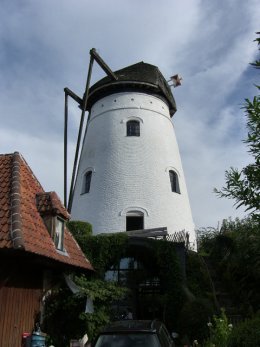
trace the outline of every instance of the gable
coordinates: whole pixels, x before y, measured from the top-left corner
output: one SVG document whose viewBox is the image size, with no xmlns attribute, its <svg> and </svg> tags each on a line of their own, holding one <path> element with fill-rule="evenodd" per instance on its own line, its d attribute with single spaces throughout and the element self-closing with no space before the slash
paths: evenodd
<svg viewBox="0 0 260 347">
<path fill-rule="evenodd" d="M 53 261 L 84 269 L 93 269 L 90 263 L 86 258 L 75 240 L 69 231 L 65 227 L 64 234 L 64 252 L 57 251 L 54 242 L 45 225 L 42 217 L 37 208 L 36 198 L 38 193 L 44 195 L 44 190 L 24 159 L 17 151 L 13 154 L 0 155 L 0 249 L 18 249 L 41 256 L 46 257 Z M 68 219 L 69 215 L 54 192 L 52 192 L 52 196 L 55 196 L 54 203 L 54 209 Z"/>
</svg>

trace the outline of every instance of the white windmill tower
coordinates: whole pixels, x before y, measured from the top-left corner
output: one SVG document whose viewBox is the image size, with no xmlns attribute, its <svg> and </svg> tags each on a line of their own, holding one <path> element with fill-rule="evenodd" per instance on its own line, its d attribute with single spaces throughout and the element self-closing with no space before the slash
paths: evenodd
<svg viewBox="0 0 260 347">
<path fill-rule="evenodd" d="M 176 111 L 175 101 L 167 82 L 157 67 L 146 63 L 140 62 L 117 71 L 113 73 L 106 65 L 108 76 L 95 83 L 86 94 L 86 108 L 89 112 L 75 183 L 72 190 L 72 197 L 70 198 L 72 219 L 91 222 L 93 229 L 93 233 L 105 233 L 166 227 L 169 234 L 184 230 L 189 233 L 189 241 L 195 245 L 195 232 L 182 165 L 173 125 L 171 118 Z M 180 84 L 178 77 L 174 76 L 175 84 Z M 101 59 L 94 50 L 90 52 Z"/>
</svg>

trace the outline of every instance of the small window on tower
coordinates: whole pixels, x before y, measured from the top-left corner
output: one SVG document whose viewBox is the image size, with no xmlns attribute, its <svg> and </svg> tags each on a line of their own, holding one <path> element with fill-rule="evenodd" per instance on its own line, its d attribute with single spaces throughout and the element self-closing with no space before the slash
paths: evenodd
<svg viewBox="0 0 260 347">
<path fill-rule="evenodd" d="M 140 122 L 135 120 L 131 120 L 126 123 L 127 125 L 127 136 L 140 136 Z"/>
<path fill-rule="evenodd" d="M 91 180 L 92 176 L 92 171 L 89 171 L 85 173 L 83 180 L 83 187 L 82 194 L 89 193 L 90 189 Z"/>
<path fill-rule="evenodd" d="M 179 182 L 177 173 L 175 171 L 171 170 L 170 169 L 169 174 L 170 179 L 171 187 L 172 192 L 175 192 L 180 194 Z"/>
</svg>

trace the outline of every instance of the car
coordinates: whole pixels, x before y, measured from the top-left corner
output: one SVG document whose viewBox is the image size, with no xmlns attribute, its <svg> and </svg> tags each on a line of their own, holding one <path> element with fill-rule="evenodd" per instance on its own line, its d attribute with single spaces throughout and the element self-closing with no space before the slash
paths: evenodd
<svg viewBox="0 0 260 347">
<path fill-rule="evenodd" d="M 109 324 L 103 329 L 95 341 L 94 345 L 92 347 L 158 347 L 175 347 L 174 342 L 167 329 L 163 323 L 158 320 L 123 320 L 121 321 L 116 321 Z"/>
</svg>

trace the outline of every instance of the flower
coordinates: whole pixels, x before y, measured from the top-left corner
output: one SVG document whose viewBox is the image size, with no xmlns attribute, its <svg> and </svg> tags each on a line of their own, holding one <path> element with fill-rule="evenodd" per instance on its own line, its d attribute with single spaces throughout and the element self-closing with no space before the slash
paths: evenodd
<svg viewBox="0 0 260 347">
<path fill-rule="evenodd" d="M 208 327 L 212 327 L 212 323 L 210 322 L 208 322 L 207 325 Z"/>
<path fill-rule="evenodd" d="M 234 325 L 230 324 L 228 326 L 229 330 L 232 330 L 233 326 Z"/>
</svg>

